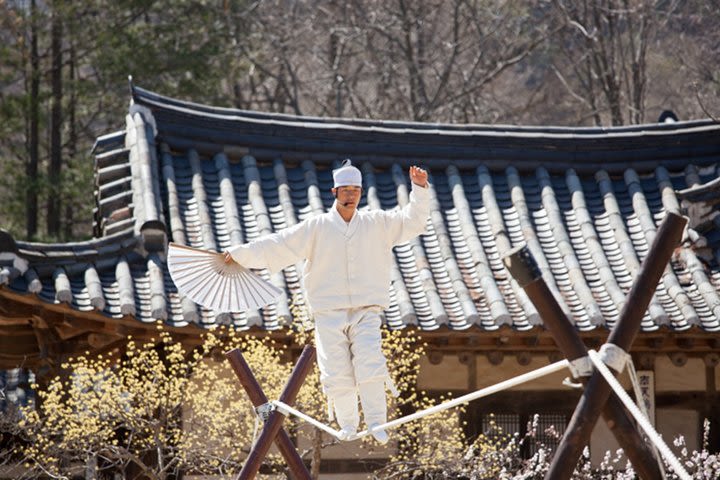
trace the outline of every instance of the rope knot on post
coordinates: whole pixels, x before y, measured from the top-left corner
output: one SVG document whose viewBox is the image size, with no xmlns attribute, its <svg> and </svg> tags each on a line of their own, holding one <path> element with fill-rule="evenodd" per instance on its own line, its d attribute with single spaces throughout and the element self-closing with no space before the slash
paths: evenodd
<svg viewBox="0 0 720 480">
<path fill-rule="evenodd" d="M 601 360 L 608 366 L 618 373 L 622 373 L 626 365 L 631 362 L 631 355 L 620 347 L 612 343 L 606 343 L 601 346 L 599 353 Z M 591 366 L 592 368 L 592 363 L 590 360 Z"/>
<path fill-rule="evenodd" d="M 571 372 L 572 380 L 568 376 L 563 380 L 562 384 L 570 388 L 579 389 L 583 388 L 583 383 L 579 382 L 574 382 L 573 380 L 586 380 L 592 374 L 593 368 L 591 360 L 588 356 L 582 356 L 568 362 L 568 368 Z"/>
<path fill-rule="evenodd" d="M 580 379 L 586 377 L 588 377 L 592 374 L 593 368 L 592 362 L 588 356 L 583 356 L 570 361 L 568 366 L 574 379 Z"/>
<path fill-rule="evenodd" d="M 268 402 L 258 406 L 254 409 L 258 419 L 264 423 L 268 421 L 270 415 L 276 408 L 272 402 Z"/>
<path fill-rule="evenodd" d="M 269 401 L 239 349 L 235 348 L 225 354 L 246 393 L 254 407 L 255 417 L 255 428 L 251 450 L 236 480 L 253 480 L 258 473 L 263 460 L 270 448 L 271 443 L 275 442 L 281 454 L 287 463 L 293 480 L 312 480 L 312 477 L 288 434 L 282 427 L 286 414 L 282 414 L 274 403 Z M 316 355 L 314 347 L 307 345 L 303 350 L 280 396 L 280 401 L 286 405 L 294 402 L 304 380 L 311 370 Z M 257 437 L 261 419 L 264 425 Z"/>
</svg>

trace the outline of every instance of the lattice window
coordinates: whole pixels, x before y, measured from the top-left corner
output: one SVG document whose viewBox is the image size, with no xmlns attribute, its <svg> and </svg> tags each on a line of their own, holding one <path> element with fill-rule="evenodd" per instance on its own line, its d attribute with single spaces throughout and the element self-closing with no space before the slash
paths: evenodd
<svg viewBox="0 0 720 480">
<path fill-rule="evenodd" d="M 524 440 L 521 445 L 521 453 L 523 458 L 531 458 L 542 445 L 551 451 L 555 450 L 559 444 L 568 422 L 568 416 L 560 413 L 545 413 L 534 415 L 528 414 L 500 413 L 496 414 L 485 412 L 480 415 L 481 422 L 481 433 L 491 441 L 496 442 L 509 441 L 512 435 L 519 433 L 520 438 Z"/>
</svg>

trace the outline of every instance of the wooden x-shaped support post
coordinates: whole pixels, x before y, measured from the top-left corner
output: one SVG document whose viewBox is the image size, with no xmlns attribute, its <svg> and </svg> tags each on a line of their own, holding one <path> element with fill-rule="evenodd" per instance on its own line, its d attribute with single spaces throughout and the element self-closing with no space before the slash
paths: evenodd
<svg viewBox="0 0 720 480">
<path fill-rule="evenodd" d="M 274 440 L 287 464 L 294 478 L 298 480 L 311 480 L 311 476 L 287 433 L 282 427 L 285 415 L 273 409 L 265 422 L 263 429 L 240 472 L 238 479 L 245 480 L 253 479 L 258 471 Z M 268 404 L 268 400 L 239 349 L 234 349 L 226 353 L 227 358 L 254 406 L 258 407 Z M 314 347 L 308 345 L 303 350 L 288 380 L 279 400 L 288 405 L 292 405 L 305 379 L 310 372 L 315 358 L 316 352 Z"/>
<path fill-rule="evenodd" d="M 562 480 L 569 479 L 577 464 L 584 446 L 588 444 L 595 424 L 601 413 L 641 478 L 650 480 L 661 479 L 662 475 L 653 452 L 645 442 L 619 400 L 614 396 L 610 396 L 611 388 L 599 372 L 593 371 L 589 379 L 580 379 L 585 386 L 584 392 L 551 463 L 545 479 Z M 628 352 L 639 329 L 644 314 L 674 250 L 681 238 L 687 219 L 669 212 L 660 227 L 639 273 L 635 279 L 619 318 L 607 341 Z M 544 281 L 538 268 L 527 247 L 515 250 L 505 257 L 505 263 L 512 275 L 528 295 L 561 350 L 568 360 L 573 361 L 587 356 L 587 350 L 570 320 L 565 315 Z"/>
</svg>

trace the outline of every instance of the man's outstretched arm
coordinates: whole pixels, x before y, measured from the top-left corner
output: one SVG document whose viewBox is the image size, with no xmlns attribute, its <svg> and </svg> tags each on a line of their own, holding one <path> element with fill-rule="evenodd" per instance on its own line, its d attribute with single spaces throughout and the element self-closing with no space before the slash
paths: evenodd
<svg viewBox="0 0 720 480">
<path fill-rule="evenodd" d="M 232 246 L 223 252 L 225 263 L 234 261 L 248 268 L 268 268 L 273 272 L 278 271 L 287 266 L 303 260 L 307 257 L 307 248 L 312 243 L 306 221 L 294 226 L 266 236 L 249 243 Z"/>
<path fill-rule="evenodd" d="M 399 210 L 387 212 L 386 221 L 387 233 L 390 244 L 394 246 L 406 242 L 424 232 L 427 219 L 430 212 L 430 192 L 427 171 L 417 166 L 412 166 L 409 170 L 409 174 L 412 184 L 412 190 L 410 196 L 410 202 Z"/>
</svg>

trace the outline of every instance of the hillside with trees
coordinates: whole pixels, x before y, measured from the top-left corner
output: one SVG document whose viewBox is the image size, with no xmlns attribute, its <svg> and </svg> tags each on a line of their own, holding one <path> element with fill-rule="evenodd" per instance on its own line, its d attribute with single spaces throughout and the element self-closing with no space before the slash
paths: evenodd
<svg viewBox="0 0 720 480">
<path fill-rule="evenodd" d="M 67 241 L 91 236 L 92 146 L 97 136 L 122 129 L 129 99 L 128 76 L 138 85 L 169 96 L 221 106 L 305 115 L 461 123 L 588 126 L 613 126 L 656 122 L 663 110 L 673 110 L 681 120 L 720 116 L 720 3 L 716 1 L 642 0 L 530 1 L 469 0 L 237 1 L 188 0 L 151 2 L 143 0 L 72 2 L 65 0 L 4 1 L 0 5 L 0 225 L 18 238 Z"/>
</svg>

